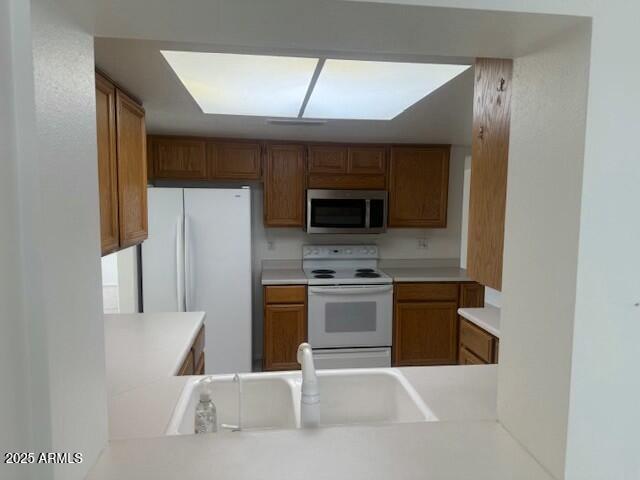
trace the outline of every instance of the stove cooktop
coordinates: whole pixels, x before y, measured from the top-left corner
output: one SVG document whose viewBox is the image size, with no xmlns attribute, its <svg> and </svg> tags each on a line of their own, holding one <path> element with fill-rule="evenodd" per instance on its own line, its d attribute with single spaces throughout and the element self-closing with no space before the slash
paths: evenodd
<svg viewBox="0 0 640 480">
<path fill-rule="evenodd" d="M 310 285 L 324 285 L 347 284 L 391 284 L 393 279 L 381 271 L 369 268 L 365 269 L 328 269 L 320 269 L 304 270 Z"/>
</svg>

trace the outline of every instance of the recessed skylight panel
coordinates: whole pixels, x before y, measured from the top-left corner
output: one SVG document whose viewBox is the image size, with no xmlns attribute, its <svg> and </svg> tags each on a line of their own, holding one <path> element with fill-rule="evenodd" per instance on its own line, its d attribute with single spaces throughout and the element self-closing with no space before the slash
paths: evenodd
<svg viewBox="0 0 640 480">
<path fill-rule="evenodd" d="M 278 117 L 297 117 L 319 59 L 313 58 L 198 52 L 176 51 L 162 51 L 161 53 L 204 113 L 215 114 L 263 116 Z"/>
<path fill-rule="evenodd" d="M 407 63 L 327 59 L 311 94 L 304 113 L 304 118 L 338 119 L 357 119 L 388 120 L 392 119 L 414 104 L 469 68 L 469 65 Z"/>
</svg>

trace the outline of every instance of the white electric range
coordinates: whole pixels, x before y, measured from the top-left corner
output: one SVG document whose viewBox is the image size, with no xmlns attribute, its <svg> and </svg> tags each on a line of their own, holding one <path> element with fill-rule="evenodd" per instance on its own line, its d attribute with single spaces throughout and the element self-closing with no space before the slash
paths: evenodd
<svg viewBox="0 0 640 480">
<path fill-rule="evenodd" d="M 317 368 L 332 368 L 389 367 L 391 363 L 393 286 L 391 277 L 378 269 L 378 248 L 374 245 L 308 245 L 303 247 L 303 268 L 308 280 L 308 330 L 309 342 L 313 348 L 314 360 Z"/>
</svg>

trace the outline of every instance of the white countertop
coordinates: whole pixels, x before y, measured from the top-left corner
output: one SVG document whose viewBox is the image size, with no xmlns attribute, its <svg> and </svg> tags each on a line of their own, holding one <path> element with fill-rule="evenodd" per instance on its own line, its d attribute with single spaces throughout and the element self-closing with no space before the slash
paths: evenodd
<svg viewBox="0 0 640 480">
<path fill-rule="evenodd" d="M 111 440 L 87 478 L 93 480 L 228 479 L 327 479 L 343 478 L 375 480 L 380 479 L 414 479 L 535 480 L 552 480 L 543 470 L 496 421 L 497 366 L 493 365 L 474 366 L 412 367 L 400 369 L 429 407 L 442 421 L 368 426 L 349 426 L 304 430 L 258 431 L 218 435 L 162 436 L 186 378 L 165 378 L 119 396 L 118 419 L 111 419 L 123 433 L 148 435 L 155 438 L 126 438 Z"/>
<path fill-rule="evenodd" d="M 193 312 L 183 313 L 174 312 L 170 313 L 126 314 L 105 314 L 105 349 L 108 396 L 112 397 L 153 382 L 176 374 L 190 349 L 204 321 L 205 312 Z"/>
<path fill-rule="evenodd" d="M 383 267 L 382 270 L 388 275 L 392 277 L 394 282 L 463 282 L 470 281 L 466 271 L 457 267 Z"/>
<path fill-rule="evenodd" d="M 264 260 L 262 264 L 261 281 L 262 285 L 278 285 L 297 284 L 306 285 L 308 282 L 307 278 L 302 269 L 302 264 L 300 260 Z"/>
<path fill-rule="evenodd" d="M 487 304 L 482 308 L 461 308 L 458 310 L 458 314 L 494 336 L 500 339 L 500 322 L 501 310 L 493 305 Z"/>
</svg>

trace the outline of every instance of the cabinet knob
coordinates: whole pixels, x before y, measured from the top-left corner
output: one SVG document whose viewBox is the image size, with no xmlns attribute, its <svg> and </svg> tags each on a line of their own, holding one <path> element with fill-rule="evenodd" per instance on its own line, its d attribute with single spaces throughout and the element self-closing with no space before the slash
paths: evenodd
<svg viewBox="0 0 640 480">
<path fill-rule="evenodd" d="M 484 126 L 480 126 L 479 131 L 478 138 L 482 140 L 483 138 L 484 140 Z"/>
</svg>

